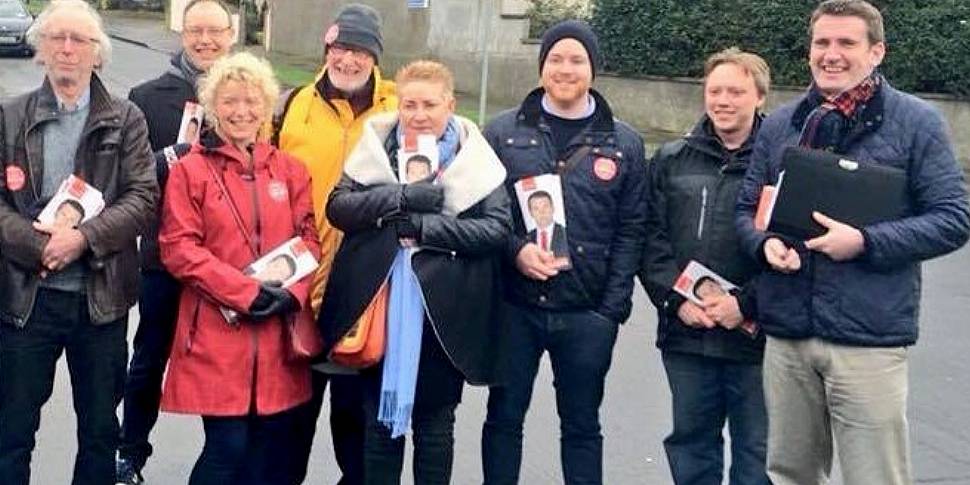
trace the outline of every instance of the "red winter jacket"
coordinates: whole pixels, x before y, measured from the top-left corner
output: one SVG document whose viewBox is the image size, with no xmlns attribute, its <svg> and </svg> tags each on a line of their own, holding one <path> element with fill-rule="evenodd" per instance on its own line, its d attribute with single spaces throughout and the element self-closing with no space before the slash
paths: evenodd
<svg viewBox="0 0 970 485">
<path fill-rule="evenodd" d="M 254 170 L 250 171 L 246 157 L 235 148 L 212 136 L 197 145 L 172 170 L 167 183 L 159 239 L 163 264 L 184 286 L 180 301 L 178 321 L 162 397 L 161 409 L 171 412 L 217 416 L 242 416 L 254 409 L 259 416 L 282 412 L 310 399 L 310 371 L 308 362 L 291 362 L 286 357 L 283 319 L 272 318 L 257 324 L 243 317 L 239 325 L 229 325 L 218 310 L 220 305 L 245 314 L 258 293 L 258 282 L 240 271 L 255 260 L 214 175 L 221 176 L 250 236 L 262 255 L 298 234 L 318 259 L 319 247 L 312 211 L 309 176 L 301 163 L 266 143 L 256 143 L 253 150 Z M 308 298 L 310 280 L 309 276 L 289 288 L 302 307 L 295 317 L 312 319 Z"/>
</svg>

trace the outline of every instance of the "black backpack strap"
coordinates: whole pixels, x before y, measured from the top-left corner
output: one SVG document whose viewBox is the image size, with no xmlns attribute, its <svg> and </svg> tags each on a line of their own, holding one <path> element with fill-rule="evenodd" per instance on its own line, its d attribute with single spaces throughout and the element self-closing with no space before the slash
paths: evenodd
<svg viewBox="0 0 970 485">
<path fill-rule="evenodd" d="M 283 92 L 280 98 L 283 102 L 277 104 L 273 114 L 272 120 L 273 130 L 271 140 L 273 146 L 279 146 L 279 139 L 285 117 L 293 100 L 304 87 L 291 88 Z"/>
</svg>

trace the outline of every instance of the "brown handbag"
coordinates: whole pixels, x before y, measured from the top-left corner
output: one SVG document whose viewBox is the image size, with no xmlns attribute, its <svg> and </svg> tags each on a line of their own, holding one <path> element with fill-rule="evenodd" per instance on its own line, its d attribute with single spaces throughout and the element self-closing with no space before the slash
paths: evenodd
<svg viewBox="0 0 970 485">
<path fill-rule="evenodd" d="M 323 341 L 317 326 L 307 312 L 298 312 L 282 318 L 284 325 L 285 350 L 287 359 L 293 361 L 309 360 L 321 353 L 323 349 Z M 254 258 L 258 259 L 260 255 L 257 246 L 246 229 L 237 207 L 222 178 L 207 158 L 206 164 L 212 176 L 228 204 L 235 223 L 242 234 Z M 258 210 L 257 204 L 253 204 L 254 211 Z M 294 234 L 299 233 L 294 227 Z"/>
<path fill-rule="evenodd" d="M 387 313 L 389 289 L 389 282 L 385 280 L 364 311 L 351 328 L 332 349 L 330 356 L 332 362 L 348 367 L 360 369 L 372 366 L 379 362 L 383 356 L 385 350 Z"/>
</svg>

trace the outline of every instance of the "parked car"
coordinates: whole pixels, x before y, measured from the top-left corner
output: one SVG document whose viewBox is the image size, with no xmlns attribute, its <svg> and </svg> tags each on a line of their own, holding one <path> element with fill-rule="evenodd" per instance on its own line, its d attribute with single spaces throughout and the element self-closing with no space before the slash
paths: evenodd
<svg viewBox="0 0 970 485">
<path fill-rule="evenodd" d="M 26 41 L 26 32 L 33 21 L 33 17 L 20 0 L 0 0 L 0 53 L 15 53 L 29 56 L 33 54 L 33 50 Z"/>
</svg>

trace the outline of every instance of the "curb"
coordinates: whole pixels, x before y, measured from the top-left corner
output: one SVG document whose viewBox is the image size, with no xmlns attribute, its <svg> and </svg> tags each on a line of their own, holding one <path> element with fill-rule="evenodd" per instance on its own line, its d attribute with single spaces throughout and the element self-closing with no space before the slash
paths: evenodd
<svg viewBox="0 0 970 485">
<path fill-rule="evenodd" d="M 118 34 L 110 33 L 107 35 L 112 39 L 116 40 L 148 49 L 154 51 L 171 55 L 174 54 L 171 50 L 156 48 L 145 42 L 133 39 Z"/>
</svg>

